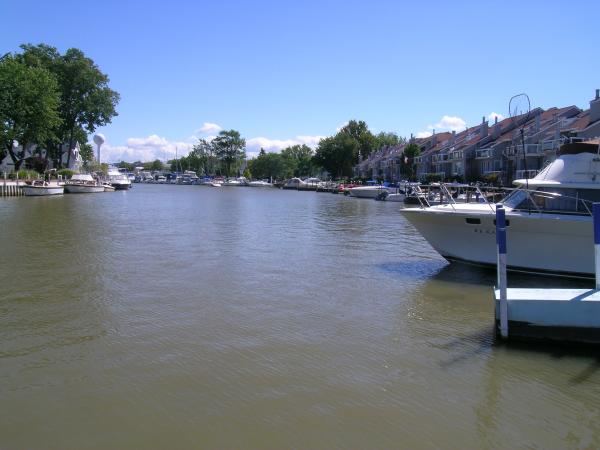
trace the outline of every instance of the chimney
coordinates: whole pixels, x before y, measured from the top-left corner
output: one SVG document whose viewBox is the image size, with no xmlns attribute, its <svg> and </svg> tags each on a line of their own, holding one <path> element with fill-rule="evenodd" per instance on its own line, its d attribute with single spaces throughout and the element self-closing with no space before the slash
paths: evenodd
<svg viewBox="0 0 600 450">
<path fill-rule="evenodd" d="M 591 101 L 590 102 L 590 122 L 595 122 L 600 119 L 600 89 L 596 89 L 596 93 L 595 97 L 596 98 Z"/>
<path fill-rule="evenodd" d="M 455 145 L 456 137 L 456 132 L 457 131 L 453 130 L 451 135 L 450 142 L 450 146 L 454 146 Z"/>
<path fill-rule="evenodd" d="M 482 124 L 480 130 L 480 138 L 485 138 L 488 134 L 488 123 L 486 120 L 485 116 L 483 116 L 482 119 Z"/>
<path fill-rule="evenodd" d="M 437 141 L 437 137 L 435 133 L 435 129 L 433 129 L 432 132 L 431 143 L 431 147 L 434 147 L 436 145 Z"/>
<path fill-rule="evenodd" d="M 540 131 L 541 125 L 541 112 L 539 112 L 535 117 L 535 131 L 536 133 Z"/>
<path fill-rule="evenodd" d="M 501 131 L 501 127 L 500 124 L 497 123 L 497 116 L 496 118 L 496 122 L 493 128 L 493 130 L 492 135 L 493 139 L 497 139 L 500 135 Z"/>
<path fill-rule="evenodd" d="M 494 121 L 494 125 L 497 125 L 498 123 L 498 116 L 496 115 L 494 119 L 495 119 Z"/>
</svg>

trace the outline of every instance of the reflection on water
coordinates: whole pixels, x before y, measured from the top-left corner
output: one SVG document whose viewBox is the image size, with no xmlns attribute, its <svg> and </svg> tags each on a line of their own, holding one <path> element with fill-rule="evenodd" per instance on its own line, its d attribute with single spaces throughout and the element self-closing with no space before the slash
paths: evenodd
<svg viewBox="0 0 600 450">
<path fill-rule="evenodd" d="M 492 334 L 494 271 L 448 263 L 435 253 L 398 212 L 398 204 L 304 192 L 187 186 L 139 185 L 129 192 L 56 198 L 11 198 L 0 201 L 0 411 L 0 448 L 205 447 L 218 448 L 345 447 L 380 448 L 511 447 L 595 447 L 599 445 L 600 356 L 589 350 L 498 344 Z M 554 281 L 510 273 L 510 285 L 589 286 L 584 282 Z"/>
</svg>

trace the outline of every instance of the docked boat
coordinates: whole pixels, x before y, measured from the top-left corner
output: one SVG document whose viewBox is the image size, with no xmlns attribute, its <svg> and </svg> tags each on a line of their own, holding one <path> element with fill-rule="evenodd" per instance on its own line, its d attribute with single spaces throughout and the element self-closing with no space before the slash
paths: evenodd
<svg viewBox="0 0 600 450">
<path fill-rule="evenodd" d="M 29 185 L 22 186 L 23 192 L 25 196 L 43 196 L 60 195 L 64 193 L 64 186 L 57 183 L 50 183 L 46 181 L 42 180 L 35 180 Z"/>
<path fill-rule="evenodd" d="M 519 186 L 500 202 L 506 211 L 507 229 L 510 245 L 507 260 L 509 270 L 577 277 L 591 277 L 594 273 L 592 202 L 600 201 L 600 158 L 597 143 L 573 143 L 563 145 L 554 161 L 541 171 L 535 178 L 514 181 Z M 401 210 L 406 219 L 418 230 L 437 252 L 450 261 L 461 261 L 482 265 L 496 265 L 495 218 L 496 205 L 492 203 L 463 203 L 451 202 L 443 205 Z"/>
<path fill-rule="evenodd" d="M 251 187 L 273 187 L 272 183 L 270 183 L 266 181 L 260 180 L 255 180 L 257 181 L 252 181 L 248 182 L 248 186 Z"/>
<path fill-rule="evenodd" d="M 96 180 L 89 174 L 74 174 L 69 181 L 66 182 L 64 188 L 66 193 L 96 193 L 105 191 L 104 185 L 100 183 Z"/>
<path fill-rule="evenodd" d="M 384 192 L 390 193 L 387 188 L 381 185 L 369 185 L 365 186 L 358 186 L 354 187 L 349 190 L 349 195 L 353 197 L 364 198 L 369 198 L 373 199 L 380 195 Z"/>
<path fill-rule="evenodd" d="M 126 174 L 122 173 L 116 168 L 109 168 L 108 175 L 108 183 L 112 186 L 117 190 L 128 190 L 131 186 L 131 182 Z"/>
</svg>

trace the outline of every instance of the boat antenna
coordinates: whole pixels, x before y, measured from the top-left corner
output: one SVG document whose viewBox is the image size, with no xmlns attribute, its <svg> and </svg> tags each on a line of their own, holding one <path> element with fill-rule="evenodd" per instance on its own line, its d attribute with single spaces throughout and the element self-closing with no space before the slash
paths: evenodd
<svg viewBox="0 0 600 450">
<path fill-rule="evenodd" d="M 527 165 L 527 157 L 525 147 L 524 131 L 525 126 L 529 119 L 531 111 L 531 105 L 529 97 L 526 93 L 521 93 L 511 97 L 509 103 L 509 115 L 515 128 L 520 125 L 520 133 L 523 156 L 523 165 L 525 173 L 526 189 L 529 196 L 529 187 L 528 183 L 529 175 Z M 528 202 L 528 208 L 530 214 L 531 212 L 531 202 Z"/>
</svg>

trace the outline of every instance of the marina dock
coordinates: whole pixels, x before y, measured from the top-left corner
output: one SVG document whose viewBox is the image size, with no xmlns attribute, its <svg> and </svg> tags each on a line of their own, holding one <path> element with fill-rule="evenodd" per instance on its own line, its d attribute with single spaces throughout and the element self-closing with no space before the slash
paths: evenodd
<svg viewBox="0 0 600 450">
<path fill-rule="evenodd" d="M 501 204 L 496 206 L 496 229 L 498 256 L 498 287 L 494 289 L 495 311 L 495 327 L 497 335 L 504 339 L 535 340 L 546 340 L 576 343 L 600 344 L 600 203 L 593 203 L 593 219 L 596 260 L 596 289 L 561 289 L 533 288 L 507 288 L 506 262 L 507 244 L 505 212 Z"/>
</svg>

